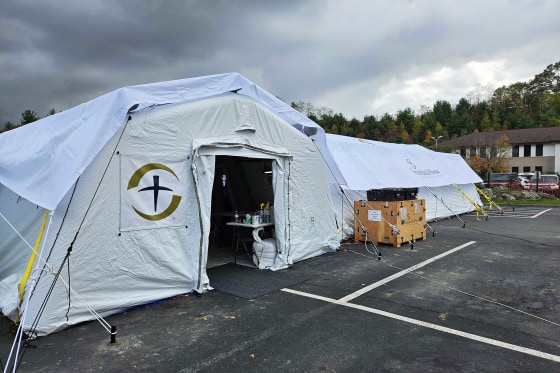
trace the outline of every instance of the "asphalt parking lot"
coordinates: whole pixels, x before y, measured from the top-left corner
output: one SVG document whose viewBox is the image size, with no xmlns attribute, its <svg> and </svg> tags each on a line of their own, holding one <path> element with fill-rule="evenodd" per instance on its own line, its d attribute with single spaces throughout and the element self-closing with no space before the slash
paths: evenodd
<svg viewBox="0 0 560 373">
<path fill-rule="evenodd" d="M 284 272 L 308 276 L 308 280 L 278 291 L 250 300 L 215 291 L 199 296 L 185 295 L 110 317 L 107 321 L 118 326 L 117 342 L 112 344 L 106 331 L 96 322 L 90 322 L 32 341 L 32 347 L 22 349 L 17 372 L 149 372 L 157 370 L 164 372 L 435 372 L 558 372 L 560 366 L 560 207 L 532 206 L 528 207 L 506 207 L 503 215 L 492 213 L 488 219 L 471 214 L 431 223 L 437 233 L 415 243 L 412 250 L 409 244 L 396 248 L 379 244 L 382 255 L 380 261 L 371 248 L 364 245 L 346 244 L 338 251 L 297 263 Z M 8 332 L 11 323 L 5 318 L 0 325 L 0 361 L 6 363 L 14 339 Z"/>
</svg>

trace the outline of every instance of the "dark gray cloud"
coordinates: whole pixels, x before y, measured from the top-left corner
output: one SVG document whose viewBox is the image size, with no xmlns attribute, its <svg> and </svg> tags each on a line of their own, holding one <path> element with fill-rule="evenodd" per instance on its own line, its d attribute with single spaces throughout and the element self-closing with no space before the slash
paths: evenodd
<svg viewBox="0 0 560 373">
<path fill-rule="evenodd" d="M 236 71 L 288 102 L 300 100 L 331 108 L 348 116 L 379 115 L 408 107 L 416 110 L 439 99 L 454 102 L 480 84 L 502 85 L 528 79 L 559 59 L 556 46 L 560 33 L 557 17 L 560 5 L 556 0 L 434 1 L 423 0 L 275 1 L 191 0 L 175 1 L 120 0 L 56 1 L 3 0 L 0 8 L 0 126 L 7 121 L 18 122 L 23 109 L 32 109 L 42 116 L 51 108 L 64 110 L 123 86 Z"/>
</svg>

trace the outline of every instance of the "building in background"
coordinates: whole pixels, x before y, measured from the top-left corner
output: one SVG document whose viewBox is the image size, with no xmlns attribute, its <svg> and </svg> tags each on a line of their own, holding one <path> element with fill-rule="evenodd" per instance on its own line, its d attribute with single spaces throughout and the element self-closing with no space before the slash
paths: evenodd
<svg viewBox="0 0 560 373">
<path fill-rule="evenodd" d="M 445 146 L 457 148 L 461 155 L 467 160 L 474 155 L 484 158 L 490 156 L 490 150 L 498 140 L 505 135 L 509 142 L 511 148 L 506 156 L 506 164 L 508 168 L 507 172 L 520 173 L 532 173 L 538 171 L 545 173 L 560 173 L 560 127 L 549 127 L 545 128 L 537 128 L 510 130 L 506 130 L 487 132 L 478 132 L 441 142 L 441 146 Z"/>
</svg>

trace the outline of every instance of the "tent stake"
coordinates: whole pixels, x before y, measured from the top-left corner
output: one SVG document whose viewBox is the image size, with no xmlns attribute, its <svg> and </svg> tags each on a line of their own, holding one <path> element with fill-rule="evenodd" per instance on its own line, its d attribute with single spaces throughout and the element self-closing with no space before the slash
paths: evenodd
<svg viewBox="0 0 560 373">
<path fill-rule="evenodd" d="M 111 327 L 111 334 L 110 343 L 116 343 L 117 326 L 113 325 Z"/>
<path fill-rule="evenodd" d="M 436 230 L 432 228 L 434 227 L 431 227 L 426 221 L 426 226 L 431 230 L 433 238 L 434 236 L 435 238 Z"/>
</svg>

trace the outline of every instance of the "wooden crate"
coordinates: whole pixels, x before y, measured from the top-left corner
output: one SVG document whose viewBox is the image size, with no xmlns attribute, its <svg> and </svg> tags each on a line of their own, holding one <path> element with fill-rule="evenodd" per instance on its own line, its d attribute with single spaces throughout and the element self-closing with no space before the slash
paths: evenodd
<svg viewBox="0 0 560 373">
<path fill-rule="evenodd" d="M 377 243 L 391 244 L 395 247 L 399 247 L 403 244 L 426 239 L 425 200 L 421 199 L 397 201 L 354 201 L 354 222 L 355 242 L 365 241 L 367 236 L 369 239 Z"/>
</svg>

